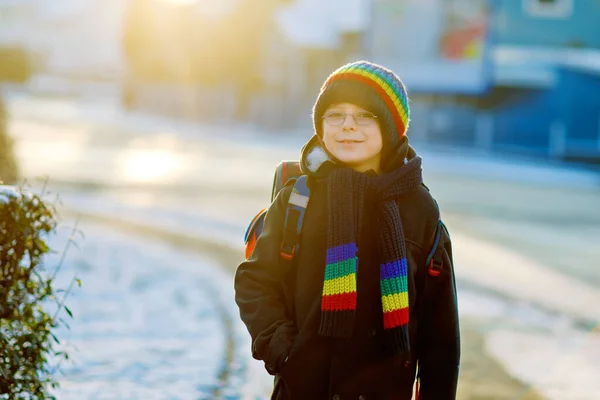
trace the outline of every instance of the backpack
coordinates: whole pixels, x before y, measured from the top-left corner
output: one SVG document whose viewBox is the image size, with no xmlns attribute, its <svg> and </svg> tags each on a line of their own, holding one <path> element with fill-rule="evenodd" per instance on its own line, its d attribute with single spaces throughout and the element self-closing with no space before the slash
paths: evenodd
<svg viewBox="0 0 600 400">
<path fill-rule="evenodd" d="M 294 187 L 290 196 L 286 210 L 283 238 L 281 246 L 280 256 L 285 260 L 291 261 L 294 257 L 298 249 L 304 214 L 309 200 L 310 192 L 306 184 L 307 175 L 303 175 L 298 161 L 281 161 L 275 170 L 271 195 L 271 202 L 273 202 L 278 193 L 286 186 L 293 183 Z M 249 225 L 244 236 L 245 248 L 245 256 L 247 260 L 250 257 L 254 249 L 257 240 L 262 232 L 267 209 L 262 209 L 253 219 Z"/>
</svg>

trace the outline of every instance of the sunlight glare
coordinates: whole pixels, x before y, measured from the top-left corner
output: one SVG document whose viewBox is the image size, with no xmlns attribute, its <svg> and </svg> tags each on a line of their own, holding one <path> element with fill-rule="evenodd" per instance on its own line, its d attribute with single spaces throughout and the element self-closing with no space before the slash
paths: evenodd
<svg viewBox="0 0 600 400">
<path fill-rule="evenodd" d="M 160 1 L 168 3 L 172 3 L 178 5 L 190 5 L 195 3 L 199 0 L 160 0 Z"/>
<path fill-rule="evenodd" d="M 122 178 L 129 182 L 160 183 L 173 178 L 181 170 L 182 164 L 175 154 L 166 151 L 154 150 L 133 149 L 122 156 L 120 161 Z"/>
</svg>

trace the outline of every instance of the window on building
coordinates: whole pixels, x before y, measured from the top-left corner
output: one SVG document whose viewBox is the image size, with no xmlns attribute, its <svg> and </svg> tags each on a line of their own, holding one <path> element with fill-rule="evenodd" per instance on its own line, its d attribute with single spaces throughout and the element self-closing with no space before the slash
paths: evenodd
<svg viewBox="0 0 600 400">
<path fill-rule="evenodd" d="M 572 16 L 573 10 L 573 0 L 523 0 L 524 11 L 535 17 L 556 18 L 568 18 Z"/>
</svg>

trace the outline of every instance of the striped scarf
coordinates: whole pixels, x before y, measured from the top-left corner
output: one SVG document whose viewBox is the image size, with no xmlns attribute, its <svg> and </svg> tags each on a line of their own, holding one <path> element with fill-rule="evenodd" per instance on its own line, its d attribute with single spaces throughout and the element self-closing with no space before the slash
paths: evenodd
<svg viewBox="0 0 600 400">
<path fill-rule="evenodd" d="M 326 265 L 321 307 L 320 335 L 334 337 L 351 337 L 354 329 L 354 319 L 357 302 L 357 274 L 359 266 L 358 243 L 366 202 L 369 206 L 370 218 L 378 228 L 377 253 L 380 257 L 380 284 L 384 331 L 391 340 L 392 349 L 400 355 L 410 350 L 408 326 L 409 321 L 408 272 L 404 235 L 400 215 L 396 201 L 399 196 L 416 188 L 422 182 L 421 159 L 417 156 L 391 173 L 374 176 L 356 172 L 349 168 L 337 168 L 332 171 L 328 179 L 328 220 Z"/>
</svg>

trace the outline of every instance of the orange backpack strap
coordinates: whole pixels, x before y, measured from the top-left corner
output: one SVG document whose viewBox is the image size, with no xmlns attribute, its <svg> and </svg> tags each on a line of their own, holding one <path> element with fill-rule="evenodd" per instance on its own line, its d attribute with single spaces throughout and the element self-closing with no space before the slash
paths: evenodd
<svg viewBox="0 0 600 400">
<path fill-rule="evenodd" d="M 249 259 L 255 247 L 258 238 L 262 232 L 264 224 L 265 214 L 266 216 L 267 209 L 263 209 L 254 217 L 252 221 L 249 225 L 247 229 L 244 237 L 245 247 L 245 255 L 246 259 Z"/>
</svg>

